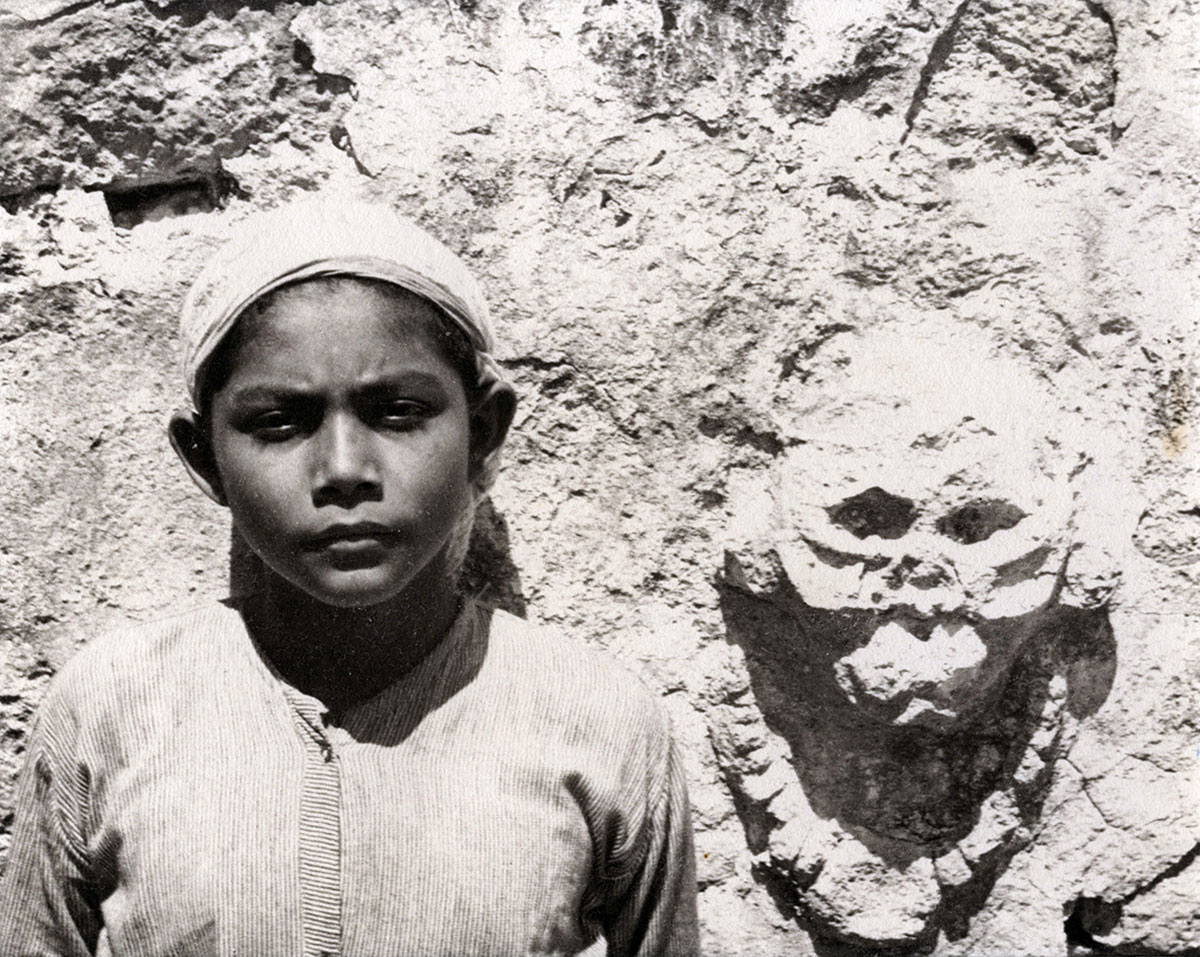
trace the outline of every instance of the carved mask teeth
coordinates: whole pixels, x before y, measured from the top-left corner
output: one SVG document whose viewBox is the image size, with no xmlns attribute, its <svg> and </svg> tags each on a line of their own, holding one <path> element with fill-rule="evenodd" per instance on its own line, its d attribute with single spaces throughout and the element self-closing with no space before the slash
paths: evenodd
<svg viewBox="0 0 1200 957">
<path fill-rule="evenodd" d="M 906 607 L 900 606 L 884 610 L 876 616 L 880 628 L 892 623 L 898 626 L 915 638 L 921 641 L 928 641 L 938 629 L 956 631 L 964 626 L 974 628 L 977 623 L 977 617 L 964 609 L 960 609 L 928 615 L 918 614 Z"/>
</svg>

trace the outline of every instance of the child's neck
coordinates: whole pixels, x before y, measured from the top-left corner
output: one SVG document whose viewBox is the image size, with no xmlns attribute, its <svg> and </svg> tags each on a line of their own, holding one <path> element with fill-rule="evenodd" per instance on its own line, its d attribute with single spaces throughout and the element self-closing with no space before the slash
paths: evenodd
<svg viewBox="0 0 1200 957">
<path fill-rule="evenodd" d="M 377 694 L 423 660 L 447 634 L 459 610 L 459 597 L 453 588 L 411 589 L 384 604 L 366 607 L 346 608 L 327 605 L 273 576 L 264 589 L 243 603 L 243 616 L 253 637 L 281 675 L 297 689 L 323 702 L 335 716 Z"/>
</svg>

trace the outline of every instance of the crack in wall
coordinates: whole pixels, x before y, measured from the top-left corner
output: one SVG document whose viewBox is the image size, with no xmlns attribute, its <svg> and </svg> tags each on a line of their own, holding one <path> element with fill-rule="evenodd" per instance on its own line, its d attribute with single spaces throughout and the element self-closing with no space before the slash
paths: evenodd
<svg viewBox="0 0 1200 957">
<path fill-rule="evenodd" d="M 195 26 L 210 15 L 227 20 L 232 18 L 238 11 L 243 9 L 275 14 L 280 6 L 313 6 L 320 0 L 206 0 L 202 3 L 195 0 L 141 0 L 149 13 L 159 20 L 176 19 L 186 27 Z"/>
<path fill-rule="evenodd" d="M 662 23 L 662 30 L 664 34 L 670 33 L 677 29 L 678 23 L 678 0 L 659 0 L 658 5 Z"/>
<path fill-rule="evenodd" d="M 1080 781 L 1080 789 L 1082 793 L 1103 821 L 1106 826 L 1111 827 L 1115 826 L 1108 818 L 1100 807 L 1091 795 L 1088 786 L 1088 779 L 1078 767 L 1073 762 L 1069 756 L 1064 755 L 1060 758 L 1068 765 L 1079 775 Z"/>
<path fill-rule="evenodd" d="M 12 25 L 17 29 L 30 29 L 52 23 L 70 17 L 102 2 L 102 0 L 78 0 L 78 2 L 68 4 L 50 14 L 37 18 L 29 18 L 16 11 L 10 10 L 1 10 L 0 14 L 6 14 L 16 18 L 18 22 Z M 112 0 L 104 5 L 110 7 L 131 2 L 131 0 Z"/>
<path fill-rule="evenodd" d="M 1164 882 L 1181 874 L 1200 857 L 1200 843 L 1198 843 L 1176 861 L 1148 881 L 1114 901 L 1098 897 L 1080 896 L 1069 907 L 1063 927 L 1067 942 L 1088 948 L 1094 954 L 1136 954 L 1152 957 L 1169 953 L 1163 950 L 1149 948 L 1140 943 L 1136 935 L 1131 938 L 1127 932 L 1111 944 L 1101 939 L 1111 934 L 1121 925 L 1126 906 L 1139 897 L 1151 891 Z M 1200 954 L 1200 947 L 1168 952 L 1178 957 Z"/>
<path fill-rule="evenodd" d="M 153 181 L 115 182 L 85 189 L 102 191 L 113 225 L 119 228 L 131 228 L 145 222 L 202 212 L 211 212 L 224 207 L 231 196 L 248 198 L 248 194 L 242 189 L 235 178 L 223 169 L 218 161 L 213 170 L 179 170 L 173 176 Z"/>
<path fill-rule="evenodd" d="M 357 99 L 357 89 L 353 80 L 348 76 L 320 71 L 315 66 L 316 58 L 310 46 L 304 41 L 298 38 L 293 41 L 293 58 L 302 72 L 311 72 L 315 78 L 317 93 L 331 93 L 335 95 L 348 93 L 352 99 Z"/>
<path fill-rule="evenodd" d="M 1119 904 L 1125 905 L 1131 902 L 1136 898 L 1149 892 L 1165 881 L 1178 876 L 1200 857 L 1200 841 L 1175 862 L 1162 871 L 1146 883 L 1135 888 L 1120 899 Z"/>
<path fill-rule="evenodd" d="M 905 115 L 906 128 L 900 140 L 903 145 L 913 128 L 916 118 L 924 104 L 934 77 L 944 68 L 952 49 L 964 16 L 971 0 L 962 0 L 951 17 L 948 23 L 935 39 L 920 74 L 917 85 Z"/>
<path fill-rule="evenodd" d="M 350 133 L 344 125 L 339 123 L 334 125 L 330 130 L 330 138 L 333 145 L 347 155 L 354 163 L 358 173 L 369 178 L 375 178 L 376 174 L 363 163 L 355 150 Z"/>
<path fill-rule="evenodd" d="M 56 181 L 47 181 L 14 191 L 0 192 L 0 208 L 11 215 L 16 215 L 18 211 L 35 201 L 38 197 L 53 195 L 61 188 L 62 184 Z M 0 181 L 0 190 L 3 190 L 3 183 Z"/>
<path fill-rule="evenodd" d="M 1099 0 L 1084 0 L 1085 5 L 1090 13 L 1107 26 L 1113 46 L 1111 72 L 1111 84 L 1108 97 L 1107 108 L 1111 111 L 1115 108 L 1116 92 L 1120 79 L 1119 71 L 1116 65 L 1116 56 L 1119 49 L 1119 40 L 1115 22 L 1112 15 Z M 1110 122 L 1110 141 L 1115 144 L 1120 140 L 1127 128 L 1118 126 L 1115 122 Z"/>
</svg>

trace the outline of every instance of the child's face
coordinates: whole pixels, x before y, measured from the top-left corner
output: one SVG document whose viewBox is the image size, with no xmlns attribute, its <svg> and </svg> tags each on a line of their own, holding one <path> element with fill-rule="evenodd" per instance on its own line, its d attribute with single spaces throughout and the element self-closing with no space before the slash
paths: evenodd
<svg viewBox="0 0 1200 957">
<path fill-rule="evenodd" d="M 228 378 L 212 397 L 210 437 L 217 489 L 245 541 L 278 576 L 327 605 L 358 607 L 382 603 L 413 587 L 440 587 L 453 573 L 455 545 L 471 515 L 471 415 L 461 377 L 433 335 L 440 318 L 429 303 L 413 295 L 390 295 L 369 284 L 342 279 L 311 282 L 279 291 L 239 335 Z"/>
</svg>

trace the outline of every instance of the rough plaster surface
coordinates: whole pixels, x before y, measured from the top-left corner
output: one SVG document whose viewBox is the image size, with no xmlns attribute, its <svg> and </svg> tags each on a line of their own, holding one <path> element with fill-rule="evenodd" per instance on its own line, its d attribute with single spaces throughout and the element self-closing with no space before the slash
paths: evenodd
<svg viewBox="0 0 1200 957">
<path fill-rule="evenodd" d="M 696 819 L 705 950 L 714 954 L 929 952 L 943 954 L 1200 953 L 1200 498 L 1194 428 L 1200 88 L 1195 62 L 1200 6 L 1128 0 L 711 0 L 243 2 L 0 0 L 3 43 L 0 166 L 0 487 L 8 504 L 0 545 L 0 834 L 10 825 L 11 781 L 33 709 L 51 672 L 96 630 L 224 592 L 240 561 L 224 516 L 190 489 L 166 446 L 164 418 L 180 398 L 172 339 L 185 285 L 233 220 L 303 192 L 345 193 L 389 202 L 425 224 L 473 263 L 495 304 L 503 359 L 523 397 L 505 472 L 480 523 L 474 573 L 495 599 L 621 656 L 663 692 L 688 758 Z"/>
</svg>

